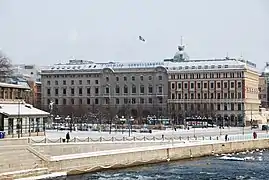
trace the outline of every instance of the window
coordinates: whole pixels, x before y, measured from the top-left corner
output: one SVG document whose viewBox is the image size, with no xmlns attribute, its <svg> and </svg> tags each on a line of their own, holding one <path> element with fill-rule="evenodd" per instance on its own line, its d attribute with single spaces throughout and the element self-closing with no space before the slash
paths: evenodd
<svg viewBox="0 0 269 180">
<path fill-rule="evenodd" d="M 132 76 L 132 81 L 135 81 L 135 76 Z"/>
<path fill-rule="evenodd" d="M 91 93 L 91 88 L 87 88 L 87 95 L 90 95 Z"/>
<path fill-rule="evenodd" d="M 118 94 L 120 93 L 120 88 L 117 84 L 115 90 L 117 95 Z"/>
<path fill-rule="evenodd" d="M 197 88 L 200 89 L 201 87 L 201 83 L 198 82 L 197 84 Z"/>
<path fill-rule="evenodd" d="M 105 89 L 105 93 L 108 94 L 109 94 L 109 87 L 106 87 Z"/>
<path fill-rule="evenodd" d="M 110 104 L 110 102 L 109 98 L 106 98 L 105 100 L 105 104 Z"/>
<path fill-rule="evenodd" d="M 191 99 L 194 99 L 194 95 L 195 94 L 191 93 Z"/>
<path fill-rule="evenodd" d="M 116 81 L 119 81 L 119 77 L 116 77 Z"/>
<path fill-rule="evenodd" d="M 214 93 L 211 93 L 210 96 L 211 99 L 214 99 Z"/>
<path fill-rule="evenodd" d="M 50 81 L 47 81 L 47 85 L 50 85 Z"/>
<path fill-rule="evenodd" d="M 95 94 L 98 95 L 99 93 L 99 88 L 97 87 L 95 87 Z"/>
<path fill-rule="evenodd" d="M 213 89 L 214 87 L 214 83 L 212 81 L 210 84 L 210 88 Z"/>
<path fill-rule="evenodd" d="M 184 88 L 187 89 L 188 87 L 188 83 L 184 83 Z"/>
<path fill-rule="evenodd" d="M 221 110 L 220 105 L 221 104 L 217 104 L 217 110 L 220 111 Z"/>
<path fill-rule="evenodd" d="M 128 88 L 125 84 L 124 89 L 124 93 L 127 94 L 128 92 Z"/>
<path fill-rule="evenodd" d="M 124 104 L 127 104 L 128 103 L 128 99 L 126 98 L 124 98 Z"/>
<path fill-rule="evenodd" d="M 148 80 L 152 80 L 152 76 L 147 77 L 150 79 Z"/>
<path fill-rule="evenodd" d="M 226 93 L 224 93 L 224 99 L 227 99 L 228 98 L 228 94 Z"/>
<path fill-rule="evenodd" d="M 237 85 L 238 88 L 241 88 L 242 86 L 241 82 L 238 82 Z"/>
<path fill-rule="evenodd" d="M 231 99 L 234 99 L 235 98 L 235 94 L 233 93 L 231 93 L 231 97 L 230 95 Z"/>
<path fill-rule="evenodd" d="M 171 98 L 174 99 L 175 99 L 175 95 L 176 94 L 172 93 Z"/>
<path fill-rule="evenodd" d="M 207 99 L 207 93 L 204 93 L 204 99 Z"/>
<path fill-rule="evenodd" d="M 55 91 L 55 96 L 58 96 L 59 92 L 58 88 L 56 88 Z"/>
<path fill-rule="evenodd" d="M 140 103 L 143 104 L 144 104 L 144 98 L 140 98 Z"/>
<path fill-rule="evenodd" d="M 66 105 L 66 99 L 63 99 L 63 105 Z"/>
<path fill-rule="evenodd" d="M 83 103 L 82 99 L 79 99 L 79 104 L 82 105 Z"/>
<path fill-rule="evenodd" d="M 175 89 L 175 84 L 173 83 L 171 83 L 171 88 L 174 89 Z"/>
<path fill-rule="evenodd" d="M 237 99 L 241 99 L 242 97 L 241 96 L 241 92 L 238 92 L 237 97 Z"/>
<path fill-rule="evenodd" d="M 221 86 L 220 82 L 217 82 L 217 88 L 221 88 Z"/>
<path fill-rule="evenodd" d="M 234 88 L 235 86 L 234 82 L 231 82 L 230 86 L 231 84 L 231 88 Z"/>
<path fill-rule="evenodd" d="M 108 82 L 109 81 L 109 77 L 106 77 L 106 81 Z"/>
<path fill-rule="evenodd" d="M 142 84 L 140 87 L 140 93 L 143 94 L 144 94 L 144 86 Z"/>
<path fill-rule="evenodd" d="M 132 85 L 132 93 L 135 94 L 136 94 L 136 86 L 134 85 Z"/>
<path fill-rule="evenodd" d="M 224 110 L 228 110 L 227 104 L 225 102 L 224 105 Z"/>
<path fill-rule="evenodd" d="M 74 85 L 74 80 L 71 80 L 71 85 Z"/>
<path fill-rule="evenodd" d="M 221 94 L 219 93 L 217 93 L 217 99 L 221 99 Z"/>
<path fill-rule="evenodd" d="M 79 95 L 82 96 L 83 92 L 82 88 L 79 88 Z"/>
<path fill-rule="evenodd" d="M 148 93 L 151 94 L 153 93 L 153 89 L 151 85 L 148 87 Z"/>
<path fill-rule="evenodd" d="M 191 85 L 191 89 L 195 88 L 194 87 L 194 83 L 189 84 Z"/>
<path fill-rule="evenodd" d="M 162 94 L 163 90 L 163 88 L 164 87 L 160 86 L 158 88 L 158 93 L 161 94 Z"/>
<path fill-rule="evenodd" d="M 152 98 L 149 98 L 148 100 L 151 105 L 152 103 Z"/>
<path fill-rule="evenodd" d="M 66 80 L 63 80 L 63 85 L 66 85 Z"/>
<path fill-rule="evenodd" d="M 188 99 L 188 94 L 186 92 L 184 95 L 184 99 Z"/>
<path fill-rule="evenodd" d="M 158 79 L 161 80 L 162 80 L 162 76 L 158 76 Z"/>
<path fill-rule="evenodd" d="M 183 88 L 181 87 L 181 83 L 178 83 L 178 89 L 179 89 Z"/>
<path fill-rule="evenodd" d="M 66 93 L 66 88 L 64 88 L 63 90 L 63 94 L 65 97 Z"/>
<path fill-rule="evenodd" d="M 47 91 L 47 95 L 50 96 L 51 94 L 51 89 L 48 88 Z"/>
<path fill-rule="evenodd" d="M 140 76 L 140 80 L 143 81 L 143 76 Z"/>
<path fill-rule="evenodd" d="M 90 85 L 90 80 L 87 80 L 87 84 Z"/>
<path fill-rule="evenodd" d="M 99 83 L 98 80 L 95 80 L 95 84 L 98 84 Z"/>
<path fill-rule="evenodd" d="M 127 77 L 124 76 L 124 81 L 127 81 Z"/>
<path fill-rule="evenodd" d="M 231 110 L 234 111 L 234 103 L 231 103 Z"/>
<path fill-rule="evenodd" d="M 224 88 L 228 88 L 228 83 L 226 82 L 224 82 Z"/>
<path fill-rule="evenodd" d="M 199 92 L 197 95 L 198 100 L 199 99 L 201 99 L 201 94 Z"/>
<path fill-rule="evenodd" d="M 238 104 L 238 106 L 237 110 L 242 110 L 241 104 Z"/>
<path fill-rule="evenodd" d="M 116 104 L 120 104 L 120 102 L 119 98 L 116 98 Z"/>
<path fill-rule="evenodd" d="M 72 89 L 71 87 L 71 95 L 73 96 L 75 92 L 73 87 Z"/>
<path fill-rule="evenodd" d="M 134 98 L 132 98 L 132 104 L 136 104 L 136 99 Z"/>
<path fill-rule="evenodd" d="M 87 104 L 91 104 L 91 102 L 90 98 L 87 98 Z"/>
<path fill-rule="evenodd" d="M 58 105 L 59 104 L 58 99 L 55 99 L 55 104 Z"/>
<path fill-rule="evenodd" d="M 73 106 L 74 102 L 74 99 L 71 99 L 71 103 Z"/>
<path fill-rule="evenodd" d="M 204 87 L 206 90 L 207 86 L 207 83 L 204 83 Z"/>
<path fill-rule="evenodd" d="M 178 94 L 178 99 L 181 99 L 181 94 Z"/>
<path fill-rule="evenodd" d="M 82 85 L 82 80 L 79 80 L 79 85 Z"/>
<path fill-rule="evenodd" d="M 99 99 L 96 98 L 95 100 L 95 104 L 99 104 Z"/>
</svg>

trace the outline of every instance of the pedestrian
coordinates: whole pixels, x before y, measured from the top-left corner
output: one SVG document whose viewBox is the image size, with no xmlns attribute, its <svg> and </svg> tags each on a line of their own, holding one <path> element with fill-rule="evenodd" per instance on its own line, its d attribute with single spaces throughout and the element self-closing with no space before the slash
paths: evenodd
<svg viewBox="0 0 269 180">
<path fill-rule="evenodd" d="M 68 143 L 70 139 L 70 135 L 68 131 L 66 135 L 66 139 L 67 143 Z"/>
<path fill-rule="evenodd" d="M 226 133 L 225 137 L 225 141 L 228 141 L 228 135 Z"/>
<path fill-rule="evenodd" d="M 254 130 L 253 134 L 253 138 L 256 139 L 257 138 L 257 134 Z"/>
</svg>

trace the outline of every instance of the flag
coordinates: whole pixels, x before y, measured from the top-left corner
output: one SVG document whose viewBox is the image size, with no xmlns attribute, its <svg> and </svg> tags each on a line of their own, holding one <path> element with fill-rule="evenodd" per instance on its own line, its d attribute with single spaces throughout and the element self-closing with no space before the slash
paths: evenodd
<svg viewBox="0 0 269 180">
<path fill-rule="evenodd" d="M 141 36 L 139 36 L 139 40 L 143 41 L 144 43 L 145 41 L 145 39 Z"/>
</svg>

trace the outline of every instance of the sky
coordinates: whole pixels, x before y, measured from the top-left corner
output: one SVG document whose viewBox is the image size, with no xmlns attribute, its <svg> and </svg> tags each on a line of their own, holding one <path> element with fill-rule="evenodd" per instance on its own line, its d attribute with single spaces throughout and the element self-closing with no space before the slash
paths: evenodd
<svg viewBox="0 0 269 180">
<path fill-rule="evenodd" d="M 46 65 L 66 62 L 72 58 L 90 60 L 97 62 L 106 62 L 110 61 L 127 62 L 161 61 L 166 58 L 172 58 L 176 52 L 182 36 L 190 59 L 199 59 L 222 58 L 226 56 L 237 58 L 241 56 L 257 64 L 258 68 L 262 68 L 269 59 L 269 0 L 167 0 L 163 1 L 159 0 L 59 0 L 0 0 L 0 49 L 15 63 Z M 139 41 L 137 36 L 142 36 L 147 42 Z"/>
</svg>

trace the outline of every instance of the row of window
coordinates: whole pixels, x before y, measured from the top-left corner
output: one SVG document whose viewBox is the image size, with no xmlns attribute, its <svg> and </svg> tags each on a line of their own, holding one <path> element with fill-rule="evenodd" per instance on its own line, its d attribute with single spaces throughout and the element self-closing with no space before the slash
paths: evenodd
<svg viewBox="0 0 269 180">
<path fill-rule="evenodd" d="M 231 92 L 229 93 L 196 93 L 198 94 L 193 93 L 187 94 L 189 93 L 184 93 L 184 95 L 179 93 L 178 94 L 172 93 L 171 95 L 171 99 L 240 99 L 242 98 L 242 94 L 241 92 L 233 93 L 235 92 Z"/>
<path fill-rule="evenodd" d="M 231 83 L 226 82 L 220 83 L 222 82 L 209 82 L 211 83 L 206 82 L 200 83 L 202 82 L 182 82 L 174 83 L 176 82 L 171 82 L 171 89 L 176 89 L 176 85 L 177 85 L 177 89 L 194 89 L 196 84 L 196 86 L 197 89 L 203 88 L 205 89 L 212 88 L 210 89 L 218 88 L 216 89 L 225 88 L 233 88 L 237 87 L 238 88 L 242 88 L 242 84 L 241 82 L 237 82 L 237 86 L 235 86 L 235 82 L 233 81 L 229 82 Z M 231 84 L 230 85 L 230 86 L 227 85 Z"/>
<path fill-rule="evenodd" d="M 125 85 L 122 90 L 124 94 L 128 94 L 129 93 L 129 89 L 127 85 Z M 145 89 L 144 85 L 141 85 L 139 89 L 140 94 L 144 94 L 145 93 Z M 131 93 L 134 94 L 138 93 L 137 92 L 137 87 L 133 85 L 131 89 Z M 158 86 L 157 88 L 157 92 L 158 94 L 162 94 L 163 92 L 163 88 L 162 86 Z M 152 94 L 153 92 L 153 87 L 151 84 L 147 89 L 148 94 Z M 116 94 L 120 94 L 120 89 L 122 89 L 118 86 L 115 87 L 115 92 Z M 103 90 L 105 90 L 104 94 L 108 94 L 110 93 L 110 89 L 111 88 L 107 87 Z M 95 95 L 98 95 L 99 93 L 99 87 L 95 87 L 94 90 Z M 82 96 L 83 94 L 83 88 L 78 88 L 78 94 Z M 55 96 L 58 96 L 59 94 L 59 89 L 57 88 L 54 89 Z M 66 88 L 62 89 L 62 95 L 67 95 L 67 89 Z M 73 95 L 75 94 L 75 88 L 70 88 L 70 92 L 72 96 Z M 91 95 L 91 89 L 90 87 L 86 89 L 87 95 Z M 47 90 L 47 95 L 50 96 L 51 94 L 51 90 L 49 87 Z"/>
<path fill-rule="evenodd" d="M 66 80 L 62 80 L 62 85 L 67 85 L 67 81 Z M 94 80 L 94 84 L 97 85 L 99 84 L 99 80 L 95 79 L 97 80 Z M 57 80 L 55 80 L 54 83 L 54 85 L 59 85 L 59 81 Z M 164 79 L 163 78 L 162 76 L 158 76 L 158 80 L 160 81 Z M 79 80 L 78 83 L 80 85 L 84 84 L 83 83 L 83 80 Z M 135 75 L 134 77 L 133 75 L 131 78 L 132 81 L 135 81 L 136 79 Z M 75 85 L 75 80 L 71 80 L 71 84 L 70 82 L 71 85 Z M 91 83 L 91 81 L 90 80 L 86 80 L 86 82 L 89 86 Z M 128 79 L 125 75 L 123 78 L 124 81 L 128 81 Z M 47 85 L 51 85 L 51 81 L 49 79 L 47 82 Z M 140 76 L 140 80 L 142 81 L 144 80 L 144 76 Z M 148 76 L 148 80 L 152 81 L 150 80 L 152 80 L 152 76 Z M 106 77 L 106 81 L 109 82 L 109 77 Z M 120 78 L 118 77 L 116 77 L 116 81 L 119 81 Z"/>
<path fill-rule="evenodd" d="M 54 103 L 57 105 L 81 105 L 88 104 L 86 105 L 94 104 L 98 105 L 102 102 L 99 101 L 101 100 L 97 98 L 93 99 L 87 98 L 86 102 L 84 103 L 83 104 L 83 99 L 78 99 L 77 103 L 76 101 L 75 103 L 75 99 L 71 98 L 68 103 L 68 99 L 61 99 L 61 103 L 60 100 L 56 98 L 55 100 L 54 98 Z M 122 103 L 119 98 L 115 98 L 115 104 L 119 105 L 120 104 L 138 104 L 136 103 L 143 104 L 147 103 L 151 104 L 153 103 L 153 98 L 130 98 L 132 99 L 124 98 Z M 157 98 L 157 103 L 164 103 L 162 96 Z M 110 98 L 106 98 L 103 103 L 104 104 L 108 105 L 111 103 L 109 99 Z M 47 101 L 48 105 L 51 101 L 49 98 Z M 147 102 L 146 101 L 147 99 Z"/>
<path fill-rule="evenodd" d="M 198 110 L 196 111 L 204 110 L 208 110 L 212 111 L 216 110 L 219 111 L 223 110 L 225 111 L 232 110 L 230 111 L 238 110 L 238 111 L 242 110 L 242 105 L 241 103 L 235 104 L 237 103 L 233 103 L 227 104 L 229 103 L 219 104 L 214 104 L 210 103 L 212 104 L 183 104 L 183 106 L 177 106 L 177 108 L 173 107 L 174 110 L 183 110 L 187 111 L 189 110 L 193 111 Z"/>
<path fill-rule="evenodd" d="M 206 79 L 211 78 L 209 79 L 218 78 L 242 78 L 243 76 L 243 72 L 236 72 L 238 73 L 231 72 L 229 73 L 225 72 L 223 73 L 193 73 L 177 74 L 173 74 L 169 75 L 169 79 Z"/>
</svg>

